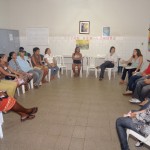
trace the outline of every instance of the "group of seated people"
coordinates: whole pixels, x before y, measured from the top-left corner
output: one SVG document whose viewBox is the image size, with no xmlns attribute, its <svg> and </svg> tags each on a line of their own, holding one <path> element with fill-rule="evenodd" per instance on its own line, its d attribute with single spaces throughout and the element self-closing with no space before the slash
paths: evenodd
<svg viewBox="0 0 150 150">
<path fill-rule="evenodd" d="M 146 137 L 150 134 L 150 62 L 148 66 L 144 71 L 140 72 L 141 68 L 143 64 L 143 57 L 140 50 L 138 49 L 134 49 L 133 54 L 129 60 L 127 61 L 123 60 L 120 62 L 124 65 L 123 69 L 120 82 L 119 81 L 120 85 L 125 85 L 126 83 L 125 78 L 126 80 L 127 72 L 128 74 L 128 81 L 126 89 L 126 92 L 122 94 L 125 95 L 132 95 L 132 99 L 128 101 L 134 104 L 138 104 L 141 108 L 138 110 L 132 110 L 125 114 L 121 117 L 116 120 L 116 125 L 117 133 L 119 138 L 121 149 L 122 150 L 129 150 L 129 147 L 127 139 L 127 134 L 125 130 L 130 129 Z M 114 67 L 116 62 L 117 62 L 117 56 L 115 52 L 115 47 L 111 47 L 109 53 L 106 57 L 104 63 L 103 63 L 95 68 L 102 70 L 100 72 L 99 80 L 102 80 L 104 77 L 104 72 L 106 68 L 112 68 Z M 140 141 L 139 140 L 136 144 L 137 147 L 139 147 L 143 145 L 144 144 Z"/>
<path fill-rule="evenodd" d="M 18 56 L 16 52 L 10 52 L 9 57 L 4 54 L 0 54 L 0 111 L 6 112 L 11 110 L 17 113 L 21 116 L 21 121 L 29 120 L 34 118 L 36 112 L 37 114 L 38 109 L 37 107 L 29 108 L 30 109 L 25 108 L 18 103 L 14 97 L 15 92 L 17 87 L 23 84 L 27 85 L 33 78 L 34 87 L 39 89 L 40 82 L 45 83 L 47 82 L 45 78 L 47 75 L 50 68 L 51 70 L 51 75 L 52 79 L 55 77 L 59 70 L 57 64 L 54 59 L 51 55 L 51 50 L 48 48 L 46 48 L 44 58 L 45 63 L 43 64 L 40 54 L 40 49 L 37 47 L 33 48 L 33 55 L 31 56 L 29 55 L 30 59 L 25 56 L 25 51 L 23 47 L 20 46 Z M 142 66 L 143 61 L 143 57 L 139 49 L 135 49 L 131 58 L 127 61 L 122 60 L 122 63 L 127 64 L 127 67 L 124 67 L 123 72 L 121 78 L 120 84 L 124 85 L 127 72 L 128 74 L 128 82 L 127 86 L 126 91 L 123 95 L 127 95 L 132 94 L 132 99 L 128 101 L 132 103 L 138 103 L 140 107 L 141 107 L 139 111 L 133 110 L 121 117 L 116 120 L 116 127 L 122 150 L 129 150 L 129 146 L 127 140 L 127 136 L 126 129 L 130 129 L 144 136 L 148 136 L 150 133 L 150 63 L 148 66 L 143 72 L 139 72 Z M 101 69 L 99 79 L 101 81 L 104 77 L 104 73 L 106 68 L 113 68 L 117 62 L 117 56 L 115 52 L 115 47 L 112 46 L 108 54 L 105 59 L 104 63 L 95 68 Z M 80 52 L 80 48 L 76 46 L 75 51 L 72 55 L 73 62 L 72 67 L 73 72 L 75 77 L 79 76 L 81 68 L 82 59 L 82 55 Z M 139 140 L 137 146 L 141 146 L 142 144 Z M 75 71 L 77 67 L 77 72 Z"/>
<path fill-rule="evenodd" d="M 30 120 L 34 118 L 35 117 L 35 113 L 37 113 L 38 109 L 37 107 L 29 108 L 30 109 L 25 108 L 18 103 L 14 97 L 15 97 L 16 88 L 24 84 L 26 88 L 27 86 L 28 88 L 28 83 L 33 79 L 34 86 L 35 88 L 39 88 L 40 82 L 45 83 L 47 82 L 45 78 L 48 73 L 48 70 L 50 67 L 51 71 L 51 78 L 54 79 L 59 69 L 55 63 L 54 65 L 53 57 L 49 54 L 51 54 L 51 51 L 48 47 L 45 51 L 44 60 L 46 64 L 44 65 L 42 62 L 40 55 L 40 49 L 37 47 L 33 48 L 33 55 L 28 55 L 28 57 L 25 55 L 26 53 L 23 47 L 20 47 L 19 50 L 18 54 L 15 52 L 10 52 L 8 57 L 4 54 L 0 54 L 0 111 L 7 112 L 10 110 L 15 112 L 21 116 L 21 121 Z"/>
<path fill-rule="evenodd" d="M 2 80 L 14 80 L 12 81 L 17 82 L 18 87 L 19 86 L 23 84 L 27 85 L 33 77 L 34 88 L 38 88 L 41 82 L 44 83 L 46 83 L 47 82 L 45 78 L 47 76 L 49 67 L 51 70 L 51 77 L 54 78 L 57 73 L 59 69 L 56 64 L 53 63 L 53 57 L 51 57 L 51 51 L 48 47 L 45 51 L 44 60 L 46 64 L 47 65 L 44 65 L 41 59 L 40 53 L 40 49 L 37 47 L 33 48 L 33 54 L 30 59 L 24 54 L 26 53 L 23 47 L 20 47 L 19 50 L 18 57 L 16 52 L 10 52 L 8 57 L 4 54 L 0 54 L 0 75 Z"/>
<path fill-rule="evenodd" d="M 143 62 L 143 58 L 141 53 L 138 49 L 134 49 L 133 56 L 125 63 L 131 63 L 129 62 L 133 63 L 130 66 L 132 67 L 124 67 L 123 73 L 121 79 L 120 84 L 124 84 L 125 82 L 125 76 L 128 71 L 128 81 L 126 89 L 126 92 L 122 94 L 126 96 L 131 94 L 132 98 L 128 101 L 134 104 L 138 104 L 141 108 L 138 110 L 131 110 L 126 114 L 116 120 L 116 128 L 120 143 L 121 149 L 122 150 L 130 150 L 127 139 L 127 134 L 126 130 L 128 129 L 132 130 L 145 137 L 147 137 L 150 133 L 150 62 L 148 66 L 144 71 L 140 72 L 141 67 Z M 138 141 L 135 145 L 135 146 L 139 147 L 143 145 L 142 141 Z"/>
</svg>

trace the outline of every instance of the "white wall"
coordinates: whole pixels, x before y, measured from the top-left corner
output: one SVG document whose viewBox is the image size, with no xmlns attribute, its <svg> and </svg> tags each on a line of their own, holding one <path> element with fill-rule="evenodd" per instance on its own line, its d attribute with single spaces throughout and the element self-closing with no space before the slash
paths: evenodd
<svg viewBox="0 0 150 150">
<path fill-rule="evenodd" d="M 112 36 L 146 36 L 147 32 L 150 22 L 150 10 L 149 8 L 150 4 L 150 0 L 91 0 L 4 0 L 9 2 L 8 8 L 9 16 L 9 27 L 13 29 L 19 29 L 22 36 L 26 35 L 25 34 L 26 27 L 48 27 L 50 32 L 50 36 L 59 36 L 78 35 L 79 31 L 79 21 L 86 21 L 86 20 L 91 22 L 91 31 L 90 35 L 98 36 L 102 34 L 101 33 L 102 26 L 110 26 L 111 30 Z"/>
<path fill-rule="evenodd" d="M 99 40 L 90 40 L 90 50 L 86 51 L 82 51 L 83 54 L 95 55 L 100 54 L 106 54 L 109 50 L 110 46 L 114 45 L 117 51 L 120 56 L 126 58 L 130 57 L 132 52 L 134 48 L 140 48 L 144 54 L 144 58 L 148 58 L 150 55 L 147 51 L 147 43 L 148 29 L 150 22 L 150 0 L 86 0 L 0 0 L 0 27 L 6 28 L 17 29 L 20 31 L 20 39 L 21 45 L 31 52 L 33 47 L 38 45 L 30 46 L 28 45 L 26 39 L 26 28 L 31 27 L 45 27 L 49 28 L 49 45 L 43 46 L 39 46 L 43 54 L 45 47 L 50 47 L 55 54 L 61 54 L 70 55 L 74 50 L 75 44 L 75 40 L 69 37 L 75 36 L 79 36 L 83 37 L 85 35 L 79 35 L 79 21 L 90 21 L 91 29 L 90 36 L 94 37 L 101 36 L 103 26 L 110 26 L 111 30 L 111 35 L 115 37 L 115 41 Z"/>
<path fill-rule="evenodd" d="M 81 52 L 84 56 L 86 55 L 97 56 L 98 54 L 100 55 L 104 55 L 104 56 L 108 53 L 111 46 L 115 46 L 117 54 L 122 58 L 127 59 L 131 56 L 134 49 L 137 48 L 141 49 L 141 51 L 145 59 L 148 58 L 149 58 L 150 54 L 147 49 L 148 45 L 148 38 L 142 37 L 113 37 L 113 39 L 111 40 L 99 39 L 102 37 L 91 37 L 93 38 L 89 40 L 89 50 L 81 50 Z M 40 49 L 42 54 L 44 54 L 44 52 L 45 48 L 50 47 L 54 55 L 61 55 L 59 54 L 68 55 L 72 55 L 76 46 L 76 41 L 77 37 L 75 36 L 55 36 L 57 37 L 52 36 L 54 37 L 49 37 L 49 44 L 44 46 L 38 46 Z M 33 46 L 28 45 L 27 40 L 27 39 L 22 37 L 21 40 L 21 44 L 28 52 L 32 53 L 32 49 L 37 45 L 31 45 Z M 79 39 L 83 39 L 85 37 L 78 37 Z"/>
<path fill-rule="evenodd" d="M 8 11 L 8 7 L 9 5 L 7 0 L 0 0 L 0 28 L 4 28 L 5 29 L 9 28 L 9 22 L 8 15 L 9 15 Z"/>
</svg>

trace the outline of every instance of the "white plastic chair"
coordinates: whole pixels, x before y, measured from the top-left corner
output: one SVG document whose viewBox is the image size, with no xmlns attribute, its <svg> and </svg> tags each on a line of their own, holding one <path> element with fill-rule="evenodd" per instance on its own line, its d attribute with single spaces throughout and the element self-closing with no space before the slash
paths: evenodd
<svg viewBox="0 0 150 150">
<path fill-rule="evenodd" d="M 25 94 L 25 85 L 21 85 L 22 93 Z M 20 95 L 20 87 L 17 87 L 17 91 L 19 97 Z"/>
<path fill-rule="evenodd" d="M 67 66 L 64 61 L 64 57 L 61 55 L 57 55 L 53 58 L 55 58 L 57 62 L 57 66 L 61 69 L 61 74 L 63 74 L 63 71 L 65 67 L 66 73 L 67 76 Z"/>
<path fill-rule="evenodd" d="M 47 78 L 50 83 L 51 73 L 51 69 L 49 67 L 49 71 L 47 77 Z M 60 78 L 60 75 L 58 70 L 57 75 L 57 77 Z"/>
<path fill-rule="evenodd" d="M 127 141 L 129 139 L 129 135 L 132 135 L 133 136 L 142 142 L 149 146 L 150 146 L 150 134 L 148 137 L 144 137 L 141 135 L 132 130 L 128 129 L 127 129 L 126 133 L 127 131 Z"/>
<path fill-rule="evenodd" d="M 29 89 L 33 89 L 34 88 L 33 83 L 33 79 L 28 83 Z"/>
<path fill-rule="evenodd" d="M 115 67 L 113 68 L 106 68 L 106 70 L 108 73 L 108 79 L 111 80 L 111 74 L 113 71 L 113 75 L 115 79 L 116 68 Z"/>
<path fill-rule="evenodd" d="M 21 85 L 21 86 L 22 87 L 17 87 L 17 92 L 19 97 L 20 95 L 20 88 L 22 89 L 22 93 L 25 94 L 25 85 Z M 33 89 L 34 88 L 33 83 L 33 78 L 28 84 L 29 89 Z"/>
<path fill-rule="evenodd" d="M 81 79 L 83 75 L 82 72 L 82 67 L 81 65 L 80 74 Z M 73 73 L 74 75 L 72 68 L 71 69 L 71 77 L 73 77 Z M 77 72 L 78 69 L 76 65 L 75 69 Z"/>
<path fill-rule="evenodd" d="M 97 79 L 97 75 L 96 62 L 96 57 L 86 57 L 87 59 L 87 66 L 86 73 L 86 77 L 88 77 L 90 70 L 94 70 L 95 72 L 95 76 Z"/>
<path fill-rule="evenodd" d="M 108 72 L 108 79 L 111 80 L 111 74 L 113 71 L 113 75 L 115 79 L 115 75 L 117 71 L 117 68 L 115 67 L 111 68 L 107 68 L 104 70 Z M 100 69 L 96 69 L 96 79 L 97 77 L 98 71 L 100 71 Z"/>
<path fill-rule="evenodd" d="M 3 115 L 1 111 L 0 112 L 0 138 L 2 139 L 3 138 L 3 134 L 2 125 L 4 121 L 3 119 Z"/>
</svg>

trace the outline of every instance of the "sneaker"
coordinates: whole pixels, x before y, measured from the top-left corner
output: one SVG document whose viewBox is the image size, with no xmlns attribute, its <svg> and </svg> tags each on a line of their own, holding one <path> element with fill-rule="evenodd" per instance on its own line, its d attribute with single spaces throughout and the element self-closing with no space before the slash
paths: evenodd
<svg viewBox="0 0 150 150">
<path fill-rule="evenodd" d="M 143 142 L 139 141 L 135 144 L 136 147 L 140 147 L 143 146 Z"/>
<path fill-rule="evenodd" d="M 133 99 L 129 100 L 129 102 L 134 103 L 140 103 L 141 101 L 135 98 L 131 98 Z"/>
</svg>

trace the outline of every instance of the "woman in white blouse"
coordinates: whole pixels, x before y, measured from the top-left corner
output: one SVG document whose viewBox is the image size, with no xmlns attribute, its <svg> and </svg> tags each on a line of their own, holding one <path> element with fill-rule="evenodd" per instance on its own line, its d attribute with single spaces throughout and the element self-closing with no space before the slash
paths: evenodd
<svg viewBox="0 0 150 150">
<path fill-rule="evenodd" d="M 46 63 L 49 69 L 50 67 L 51 71 L 51 79 L 54 79 L 56 74 L 57 74 L 57 73 L 59 69 L 56 63 L 54 63 L 54 59 L 52 55 L 51 57 L 51 52 L 50 48 L 46 48 L 45 51 L 44 60 Z"/>
<path fill-rule="evenodd" d="M 101 70 L 99 78 L 99 80 L 102 80 L 104 77 L 104 73 L 106 68 L 113 68 L 115 64 L 117 61 L 117 56 L 115 52 L 115 47 L 112 46 L 110 49 L 110 52 L 106 55 L 105 60 L 105 62 L 99 66 L 95 68 L 98 68 L 96 69 L 100 68 Z"/>
</svg>

